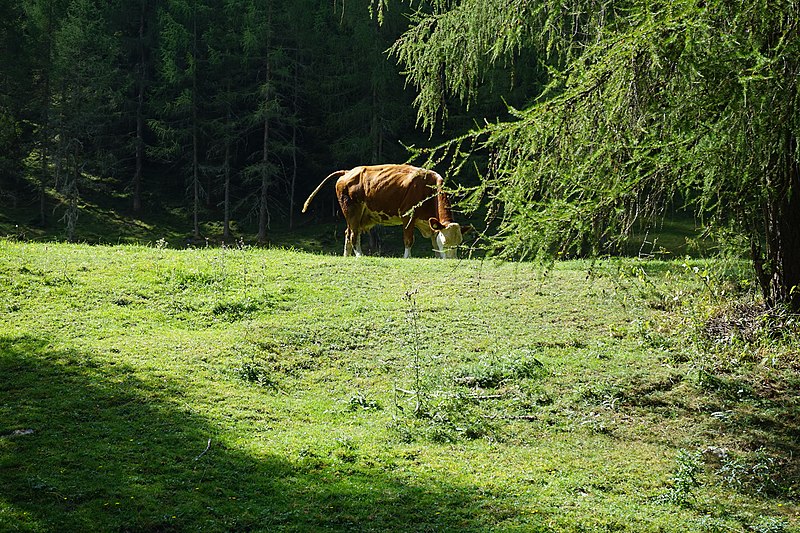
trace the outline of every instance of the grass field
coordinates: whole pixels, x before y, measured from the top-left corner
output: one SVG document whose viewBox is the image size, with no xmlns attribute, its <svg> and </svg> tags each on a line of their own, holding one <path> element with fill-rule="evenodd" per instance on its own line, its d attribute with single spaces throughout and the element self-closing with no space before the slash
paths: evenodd
<svg viewBox="0 0 800 533">
<path fill-rule="evenodd" d="M 294 251 L 220 248 L 173 250 L 152 246 L 95 246 L 0 241 L 0 531 L 799 531 L 800 518 L 800 359 L 794 318 L 770 329 L 747 302 L 746 266 L 712 261 L 672 262 L 621 260 L 557 263 L 551 266 L 470 260 L 444 262 L 431 259 L 345 258 Z"/>
</svg>

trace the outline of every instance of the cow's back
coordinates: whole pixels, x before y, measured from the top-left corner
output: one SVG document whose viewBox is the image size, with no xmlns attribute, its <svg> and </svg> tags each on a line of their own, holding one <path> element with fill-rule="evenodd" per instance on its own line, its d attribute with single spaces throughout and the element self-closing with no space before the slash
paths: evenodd
<svg viewBox="0 0 800 533">
<path fill-rule="evenodd" d="M 355 168 L 337 182 L 337 189 L 347 193 L 353 201 L 364 204 L 369 211 L 394 216 L 402 216 L 413 210 L 415 218 L 425 219 L 437 216 L 436 209 L 437 175 L 430 171 L 409 165 L 376 165 Z"/>
</svg>

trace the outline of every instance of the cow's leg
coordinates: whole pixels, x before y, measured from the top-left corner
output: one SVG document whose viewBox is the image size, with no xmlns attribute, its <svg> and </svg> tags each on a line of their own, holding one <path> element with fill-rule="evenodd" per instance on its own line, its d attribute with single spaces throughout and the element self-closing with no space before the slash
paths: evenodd
<svg viewBox="0 0 800 533">
<path fill-rule="evenodd" d="M 408 219 L 402 219 L 403 225 L 403 238 L 405 249 L 404 254 L 404 258 L 408 258 L 411 257 L 411 250 L 413 246 L 414 240 L 414 226 L 412 221 Z"/>
<path fill-rule="evenodd" d="M 353 254 L 353 246 L 352 231 L 349 227 L 345 229 L 345 234 L 344 251 L 343 255 L 346 257 Z"/>
<path fill-rule="evenodd" d="M 359 231 L 359 233 L 355 235 L 355 241 L 354 246 L 355 256 L 358 257 L 362 256 L 363 254 L 361 247 L 361 234 Z"/>
<path fill-rule="evenodd" d="M 361 256 L 360 239 L 361 228 L 360 223 L 364 206 L 353 201 L 346 191 L 339 191 L 337 182 L 338 199 L 347 227 L 345 230 L 344 256 L 349 256 L 354 254 L 357 256 Z"/>
</svg>

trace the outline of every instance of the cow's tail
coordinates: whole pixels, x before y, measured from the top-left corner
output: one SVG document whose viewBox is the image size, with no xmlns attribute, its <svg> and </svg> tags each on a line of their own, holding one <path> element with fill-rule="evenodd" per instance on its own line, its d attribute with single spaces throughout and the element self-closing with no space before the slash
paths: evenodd
<svg viewBox="0 0 800 533">
<path fill-rule="evenodd" d="M 317 187 L 310 195 L 303 206 L 302 213 L 305 213 L 309 205 L 313 199 L 316 195 L 321 189 L 328 180 L 333 177 L 339 177 L 343 175 L 348 171 L 345 170 L 340 170 L 330 174 L 325 178 L 321 182 Z"/>
</svg>

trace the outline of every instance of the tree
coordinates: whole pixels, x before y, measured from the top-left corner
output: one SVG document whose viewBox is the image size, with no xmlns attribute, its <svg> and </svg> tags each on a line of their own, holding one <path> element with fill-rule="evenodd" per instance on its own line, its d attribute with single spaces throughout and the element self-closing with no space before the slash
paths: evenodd
<svg viewBox="0 0 800 533">
<path fill-rule="evenodd" d="M 270 124 L 280 112 L 277 85 L 277 71 L 283 57 L 282 51 L 275 46 L 275 15 L 272 4 L 265 6 L 251 0 L 246 0 L 244 8 L 244 27 L 242 33 L 242 43 L 244 67 L 256 73 L 250 93 L 252 105 L 249 111 L 249 119 L 254 127 L 260 131 L 260 157 L 252 161 L 245 171 L 251 182 L 256 183 L 258 189 L 256 204 L 258 223 L 258 232 L 257 239 L 260 244 L 266 244 L 268 239 L 267 235 L 270 219 L 269 205 L 270 197 L 269 192 L 275 182 L 276 168 L 273 161 L 275 136 Z"/>
<path fill-rule="evenodd" d="M 39 196 L 39 222 L 45 226 L 47 219 L 47 196 L 60 191 L 66 208 L 63 219 L 66 223 L 68 239 L 73 239 L 79 208 L 79 187 L 82 177 L 89 172 L 107 172 L 109 152 L 106 146 L 115 110 L 119 104 L 118 58 L 109 27 L 109 14 L 116 6 L 89 0 L 24 0 L 9 14 L 18 25 L 16 35 L 18 39 L 8 50 L 12 55 L 14 66 L 5 72 L 18 95 L 10 99 L 1 98 L 4 109 L 12 112 L 5 116 L 13 133 L 12 138 L 24 145 L 24 149 L 3 151 L 18 160 L 15 165 L 19 170 L 23 159 L 27 159 L 28 172 L 37 173 L 36 186 Z M 8 27 L 3 27 L 3 34 L 8 35 Z"/>
<path fill-rule="evenodd" d="M 329 3 L 320 2 L 313 35 L 322 40 L 314 46 L 319 50 L 312 71 L 316 89 L 311 91 L 323 106 L 321 130 L 329 132 L 326 144 L 330 147 L 331 155 L 341 166 L 382 163 L 406 158 L 407 153 L 398 141 L 401 131 L 413 129 L 413 112 L 410 108 L 411 94 L 405 90 L 403 79 L 387 60 L 385 51 L 399 34 L 405 18 L 389 12 L 380 24 L 370 17 L 368 10 L 345 3 L 338 5 L 338 10 L 332 11 Z"/>
<path fill-rule="evenodd" d="M 433 0 L 415 12 L 412 26 L 391 49 L 418 91 L 417 106 L 421 122 L 430 129 L 447 114 L 449 98 L 471 103 L 488 70 L 502 64 L 512 71 L 521 51 L 535 50 L 549 83 L 512 113 L 511 120 L 495 120 L 439 148 L 450 153 L 475 143 L 491 155 L 481 191 L 502 206 L 497 245 L 507 254 L 546 253 L 584 254 L 611 251 L 639 220 L 662 213 L 672 200 L 681 199 L 714 227 L 731 226 L 748 237 L 756 276 L 768 306 L 787 305 L 800 312 L 800 183 L 798 141 L 800 134 L 798 77 L 800 73 L 800 3 L 765 0 L 752 4 L 694 0 L 656 1 L 630 0 L 613 4 L 577 0 L 568 7 L 554 0 L 538 3 L 522 0 Z"/>
<path fill-rule="evenodd" d="M 130 183 L 133 211 L 139 213 L 142 208 L 142 197 L 144 189 L 144 178 L 147 142 L 146 138 L 150 99 L 148 92 L 153 77 L 154 63 L 154 51 L 157 47 L 156 39 L 157 35 L 156 4 L 153 0 L 139 0 L 135 2 L 123 2 L 115 10 L 116 30 L 122 37 L 122 47 L 127 57 L 124 66 L 128 78 L 126 82 L 129 87 L 129 99 L 123 111 L 125 118 L 132 117 L 126 123 L 133 122 L 133 144 L 124 148 L 134 152 L 134 161 L 133 176 Z"/>
<path fill-rule="evenodd" d="M 170 0 L 160 10 L 160 59 L 159 66 L 162 109 L 158 120 L 152 120 L 150 124 L 161 139 L 162 145 L 156 153 L 162 158 L 176 162 L 183 171 L 186 178 L 191 203 L 193 239 L 200 240 L 200 219 L 201 197 L 208 192 L 201 187 L 201 94 L 200 70 L 206 61 L 203 37 L 210 10 L 205 0 Z M 180 155 L 188 148 L 188 160 L 180 161 Z"/>
<path fill-rule="evenodd" d="M 17 199 L 16 193 L 19 187 L 21 168 L 21 162 L 25 152 L 22 118 L 22 111 L 28 98 L 20 95 L 30 95 L 29 77 L 26 71 L 27 61 L 20 61 L 23 57 L 27 60 L 23 28 L 24 13 L 21 5 L 13 3 L 3 3 L 0 7 L 0 49 L 6 52 L 0 54 L 0 200 L 9 195 L 16 205 Z"/>
<path fill-rule="evenodd" d="M 74 240 L 80 197 L 80 182 L 85 173 L 106 173 L 108 169 L 105 163 L 108 155 L 109 124 L 120 104 L 121 96 L 117 85 L 119 56 L 109 28 L 109 5 L 100 8 L 93 0 L 70 0 L 66 13 L 55 36 L 52 72 L 56 88 L 53 100 L 55 144 L 54 164 L 55 168 L 55 184 L 61 188 L 66 203 L 65 220 L 68 240 Z"/>
<path fill-rule="evenodd" d="M 221 181 L 223 216 L 223 241 L 228 242 L 232 239 L 231 227 L 233 206 L 232 190 L 240 170 L 237 155 L 246 137 L 248 126 L 247 121 L 240 118 L 242 110 L 246 109 L 246 101 L 248 77 L 242 56 L 242 37 L 245 24 L 242 15 L 246 0 L 225 0 L 217 15 L 215 23 L 209 27 L 206 37 L 209 49 L 209 75 L 206 80 L 210 95 L 208 102 L 210 120 L 208 125 L 209 135 L 213 141 L 209 143 L 206 166 L 209 175 L 218 177 Z M 208 184 L 208 197 L 212 198 L 214 190 L 219 188 Z"/>
<path fill-rule="evenodd" d="M 66 10 L 66 0 L 27 0 L 21 4 L 24 15 L 22 19 L 22 35 L 27 37 L 23 53 L 16 57 L 24 62 L 22 70 L 27 72 L 31 80 L 29 104 L 18 111 L 20 115 L 34 125 L 31 135 L 31 154 L 35 155 L 39 166 L 37 184 L 39 200 L 39 223 L 43 226 L 47 224 L 47 188 L 51 185 L 52 179 L 50 164 L 54 133 L 52 111 L 55 85 L 53 77 L 55 46 L 54 42 L 59 23 Z"/>
</svg>

